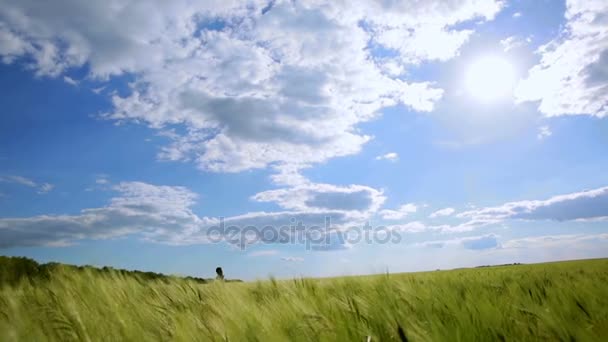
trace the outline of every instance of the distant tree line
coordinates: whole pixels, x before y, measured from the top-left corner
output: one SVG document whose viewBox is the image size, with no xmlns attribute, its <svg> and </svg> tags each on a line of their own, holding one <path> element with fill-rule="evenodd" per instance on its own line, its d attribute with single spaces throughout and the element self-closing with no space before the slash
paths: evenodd
<svg viewBox="0 0 608 342">
<path fill-rule="evenodd" d="M 161 281 L 166 282 L 179 277 L 165 275 L 160 273 L 131 270 L 117 269 L 110 267 L 99 268 L 87 265 L 85 266 L 76 266 L 52 262 L 44 264 L 40 264 L 34 260 L 23 257 L 12 257 L 0 256 L 0 286 L 6 285 L 13 286 L 17 285 L 20 281 L 29 281 L 33 283 L 46 280 L 50 280 L 53 276 L 62 271 L 84 272 L 87 271 L 98 275 L 132 277 L 141 281 Z M 214 280 L 188 276 L 178 278 L 205 284 Z M 229 282 L 240 282 L 240 280 L 226 280 Z"/>
</svg>

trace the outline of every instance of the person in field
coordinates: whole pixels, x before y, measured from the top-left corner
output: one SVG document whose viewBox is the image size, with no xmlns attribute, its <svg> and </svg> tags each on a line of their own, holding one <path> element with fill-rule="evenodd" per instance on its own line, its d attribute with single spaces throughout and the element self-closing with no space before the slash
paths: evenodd
<svg viewBox="0 0 608 342">
<path fill-rule="evenodd" d="M 221 267 L 217 267 L 216 270 L 216 280 L 220 281 L 224 281 L 224 276 L 223 271 Z"/>
</svg>

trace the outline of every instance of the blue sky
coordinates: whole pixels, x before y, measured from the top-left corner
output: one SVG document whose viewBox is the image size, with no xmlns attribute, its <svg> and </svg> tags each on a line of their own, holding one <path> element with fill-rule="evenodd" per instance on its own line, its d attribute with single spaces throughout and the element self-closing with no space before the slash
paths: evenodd
<svg viewBox="0 0 608 342">
<path fill-rule="evenodd" d="M 531 262 L 608 256 L 608 90 L 608 6 L 602 1 L 498 1 L 494 0 L 325 2 L 321 1 L 205 1 L 116 1 L 113 5 L 65 0 L 48 4 L 27 0 L 0 2 L 0 254 L 32 257 L 38 260 L 110 266 L 208 277 L 221 265 L 229 277 L 251 279 L 267 277 L 320 276 L 410 271 L 517 262 Z M 322 246 L 264 238 L 241 243 L 247 236 L 214 231 L 222 221 L 244 231 L 246 226 L 282 228 L 301 221 L 309 235 L 323 238 Z M 395 239 L 389 242 L 356 240 L 364 225 Z"/>
</svg>

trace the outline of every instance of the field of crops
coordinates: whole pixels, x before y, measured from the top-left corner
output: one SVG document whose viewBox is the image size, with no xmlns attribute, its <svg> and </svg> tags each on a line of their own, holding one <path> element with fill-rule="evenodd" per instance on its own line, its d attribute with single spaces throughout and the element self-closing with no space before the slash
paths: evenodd
<svg viewBox="0 0 608 342">
<path fill-rule="evenodd" d="M 25 272 L 25 276 L 11 277 L 11 267 L 4 267 L 0 279 L 0 341 L 82 340 L 87 341 L 151 340 L 310 341 L 385 341 L 389 340 L 430 341 L 478 341 L 539 339 L 578 341 L 608 341 L 608 259 L 528 265 L 506 266 L 406 274 L 398 274 L 322 279 L 271 280 L 261 282 L 239 283 L 203 282 L 170 277 L 158 278 L 110 270 L 103 272 L 86 269 L 77 271 L 72 267 L 56 266 L 43 272 L 38 270 Z"/>
</svg>

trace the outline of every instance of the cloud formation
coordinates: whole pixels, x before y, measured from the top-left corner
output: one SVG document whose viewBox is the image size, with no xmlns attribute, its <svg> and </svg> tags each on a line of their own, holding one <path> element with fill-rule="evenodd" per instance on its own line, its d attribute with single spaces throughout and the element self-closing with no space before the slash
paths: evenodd
<svg viewBox="0 0 608 342">
<path fill-rule="evenodd" d="M 603 219 L 608 218 L 608 187 L 604 187 L 597 189 L 562 195 L 555 196 L 545 200 L 529 200 L 506 203 L 500 206 L 475 209 L 458 214 L 457 216 L 461 218 L 469 218 L 481 221 L 497 221 L 509 219 L 542 220 L 568 221 L 575 220 L 580 220 Z"/>
<path fill-rule="evenodd" d="M 360 218 L 369 216 L 369 214 L 377 211 L 382 205 L 386 199 L 382 192 L 373 188 L 360 185 L 339 186 L 308 182 L 307 183 L 287 188 L 265 191 L 257 194 L 252 197 L 253 200 L 261 202 L 274 202 L 284 209 L 300 211 L 311 213 L 321 213 L 330 211 L 339 212 L 347 216 L 356 217 Z"/>
<path fill-rule="evenodd" d="M 591 242 L 601 242 L 605 243 L 608 238 L 608 234 L 563 234 L 561 235 L 556 235 L 534 236 L 505 241 L 502 245 L 503 248 L 508 249 L 532 249 L 537 248 L 542 249 L 554 247 L 570 247 L 574 244 L 579 244 Z"/>
<path fill-rule="evenodd" d="M 281 260 L 288 262 L 303 262 L 304 260 L 303 258 L 299 257 L 281 257 Z"/>
<path fill-rule="evenodd" d="M 608 234 L 604 233 L 598 234 L 570 234 L 550 235 L 532 236 L 521 238 L 503 239 L 499 236 L 494 234 L 490 234 L 442 240 L 425 241 L 413 244 L 418 247 L 433 248 L 462 248 L 472 250 L 491 250 L 507 252 L 520 250 L 524 252 L 535 251 L 552 251 L 557 250 L 568 251 L 579 248 L 584 249 L 593 245 L 600 247 L 608 243 Z M 569 257 L 565 255 L 565 260 Z"/>
<path fill-rule="evenodd" d="M 407 203 L 394 210 L 388 209 L 380 210 L 379 214 L 383 220 L 399 220 L 404 218 L 410 214 L 416 212 L 418 208 L 415 204 L 411 203 Z"/>
<path fill-rule="evenodd" d="M 522 39 L 521 37 L 514 36 L 510 36 L 506 38 L 499 41 L 502 46 L 504 52 L 508 52 L 515 49 L 522 47 L 531 42 L 531 38 L 527 37 L 526 39 Z"/>
<path fill-rule="evenodd" d="M 38 194 L 45 194 L 51 191 L 55 188 L 55 185 L 48 183 L 38 183 L 28 178 L 16 175 L 6 175 L 4 176 L 0 176 L 0 183 L 12 183 L 21 185 L 37 189 Z"/>
<path fill-rule="evenodd" d="M 539 111 L 547 116 L 570 115 L 582 114 L 603 117 L 608 114 L 608 2 L 600 0 L 568 0 L 565 18 L 567 22 L 564 30 L 559 37 L 538 49 L 541 59 L 539 64 L 530 69 L 528 77 L 519 84 L 516 90 L 517 101 L 539 101 Z"/>
<path fill-rule="evenodd" d="M 359 10 L 365 11 L 367 21 L 373 36 L 374 42 L 385 48 L 397 51 L 401 62 L 407 64 L 415 64 L 429 60 L 445 61 L 457 55 L 461 46 L 468 40 L 474 30 L 468 29 L 459 29 L 453 28 L 456 24 L 472 20 L 484 21 L 493 19 L 505 4 L 501 1 L 468 0 L 470 1 L 426 1 L 422 2 L 404 1 L 360 2 Z"/>
<path fill-rule="evenodd" d="M 529 200 L 510 202 L 494 207 L 480 207 L 453 215 L 456 211 L 452 208 L 445 208 L 432 213 L 428 218 L 436 218 L 449 215 L 456 219 L 461 219 L 460 223 L 440 224 L 433 224 L 417 221 L 400 226 L 396 224 L 392 229 L 409 232 L 419 232 L 430 231 L 448 233 L 460 233 L 473 231 L 488 226 L 500 224 L 508 220 L 542 220 L 565 221 L 589 221 L 604 220 L 608 219 L 608 186 L 596 189 L 555 196 L 545 200 Z"/>
<path fill-rule="evenodd" d="M 428 247 L 432 248 L 457 247 L 473 250 L 478 250 L 491 249 L 500 247 L 500 243 L 498 241 L 498 236 L 493 234 L 489 234 L 487 235 L 458 238 L 446 240 L 442 240 L 428 241 L 420 243 L 414 244 L 417 246 Z"/>
<path fill-rule="evenodd" d="M 26 218 L 0 218 L 0 247 L 50 245 L 55 246 L 68 245 L 78 240 L 89 239 L 104 239 L 122 236 L 129 234 L 140 233 L 151 238 L 157 235 L 176 234 L 192 231 L 208 220 L 197 216 L 189 209 L 196 199 L 196 195 L 183 187 L 157 186 L 139 182 L 124 182 L 113 187 L 120 195 L 111 199 L 109 205 L 99 208 L 83 209 L 79 215 L 43 215 Z"/>
<path fill-rule="evenodd" d="M 135 235 L 147 241 L 172 245 L 206 244 L 211 242 L 210 229 L 221 227 L 220 241 L 243 247 L 251 243 L 305 243 L 296 241 L 292 234 L 308 234 L 308 230 L 314 230 L 319 241 L 339 227 L 358 222 L 366 217 L 381 204 L 384 198 L 379 191 L 366 187 L 354 186 L 342 188 L 324 185 L 313 185 L 309 188 L 287 189 L 285 193 L 261 193 L 258 198 L 275 201 L 281 206 L 290 210 L 271 212 L 254 212 L 228 217 L 201 217 L 191 210 L 198 196 L 187 188 L 179 186 L 161 186 L 138 182 L 122 182 L 110 187 L 116 194 L 105 207 L 83 209 L 78 215 L 44 215 L 22 218 L 0 218 L 0 248 L 20 246 L 63 246 L 89 239 L 107 239 L 130 235 Z M 260 233 L 268 226 L 273 227 L 270 235 L 260 234 L 251 240 L 244 234 L 248 227 L 255 227 L 255 232 Z M 332 250 L 348 248 L 344 243 L 312 246 L 312 250 Z M 234 226 L 239 228 L 239 233 L 230 235 L 227 228 Z M 296 202 L 289 199 L 290 190 L 294 196 L 301 196 Z M 297 232 L 289 227 L 297 227 L 301 222 L 303 230 Z M 322 196 L 330 196 L 329 201 Z"/>
<path fill-rule="evenodd" d="M 60 76 L 75 68 L 86 66 L 89 79 L 103 81 L 113 76 L 134 75 L 129 94 L 112 95 L 113 108 L 103 116 L 110 120 L 142 123 L 167 133 L 170 141 L 159 153 L 160 159 L 193 162 L 201 169 L 216 172 L 234 172 L 271 166 L 278 170 L 306 167 L 336 157 L 358 153 L 370 137 L 357 130 L 357 125 L 378 116 L 382 108 L 402 104 L 418 111 L 431 111 L 444 92 L 430 82 L 409 82 L 397 76 L 408 65 L 428 60 L 446 60 L 455 56 L 473 30 L 456 28 L 456 24 L 471 21 L 481 22 L 493 19 L 503 6 L 502 1 L 484 0 L 380 2 L 368 1 L 353 2 L 225 1 L 123 1 L 94 3 L 65 0 L 44 4 L 32 0 L 0 2 L 0 54 L 5 63 L 20 62 L 39 75 Z M 373 55 L 378 47 L 396 52 L 394 57 Z"/>
<path fill-rule="evenodd" d="M 204 244 L 212 242 L 223 241 L 242 248 L 253 243 L 293 243 L 305 245 L 312 250 L 321 251 L 347 249 L 353 247 L 338 238 L 337 234 L 355 227 L 362 227 L 377 214 L 385 220 L 401 220 L 417 210 L 417 205 L 406 204 L 395 210 L 379 210 L 385 199 L 382 192 L 369 187 L 354 185 L 341 187 L 325 184 L 310 183 L 306 185 L 268 191 L 256 194 L 253 200 L 273 202 L 284 210 L 271 212 L 253 212 L 227 217 L 209 217 L 196 215 L 192 210 L 198 196 L 186 188 L 178 186 L 161 186 L 138 182 L 121 182 L 109 188 L 117 193 L 105 207 L 84 209 L 77 215 L 44 215 L 22 218 L 0 218 L 0 247 L 52 245 L 57 246 L 68 245 L 85 239 L 106 239 L 132 235 L 151 242 L 174 245 Z M 478 208 L 457 214 L 455 218 L 463 219 L 462 223 L 433 225 L 422 221 L 412 221 L 387 226 L 385 230 L 406 233 L 438 232 L 443 233 L 463 233 L 512 219 L 569 221 L 578 220 L 605 220 L 608 216 L 608 187 L 551 197 L 546 200 L 532 200 L 511 202 L 495 207 Z M 465 248 L 480 249 L 492 244 L 492 237 L 478 240 L 458 240 Z M 436 217 L 453 213 L 453 208 L 444 208 L 433 213 Z M 308 238 L 317 239 L 316 245 L 306 244 Z M 246 233 L 248 229 L 258 235 L 249 238 Z M 229 234 L 230 227 L 237 227 L 236 234 Z M 220 236 L 214 236 L 210 231 L 219 232 Z M 298 236 L 307 237 L 303 240 L 298 240 Z"/>
<path fill-rule="evenodd" d="M 453 208 L 449 207 L 447 208 L 441 209 L 434 212 L 429 215 L 429 218 L 433 218 L 449 216 L 453 214 L 456 210 Z"/>
<path fill-rule="evenodd" d="M 546 138 L 550 137 L 552 134 L 550 127 L 545 125 L 540 127 L 539 128 L 537 135 L 537 139 L 539 140 L 543 140 Z"/>
<path fill-rule="evenodd" d="M 399 156 L 398 154 L 394 152 L 390 152 L 383 155 L 380 155 L 375 158 L 377 160 L 386 160 L 391 162 L 395 162 L 399 160 Z"/>
<path fill-rule="evenodd" d="M 279 251 L 277 250 L 261 250 L 257 251 L 254 251 L 250 253 L 246 254 L 248 255 L 246 256 L 253 257 L 274 256 L 279 254 Z"/>
</svg>

